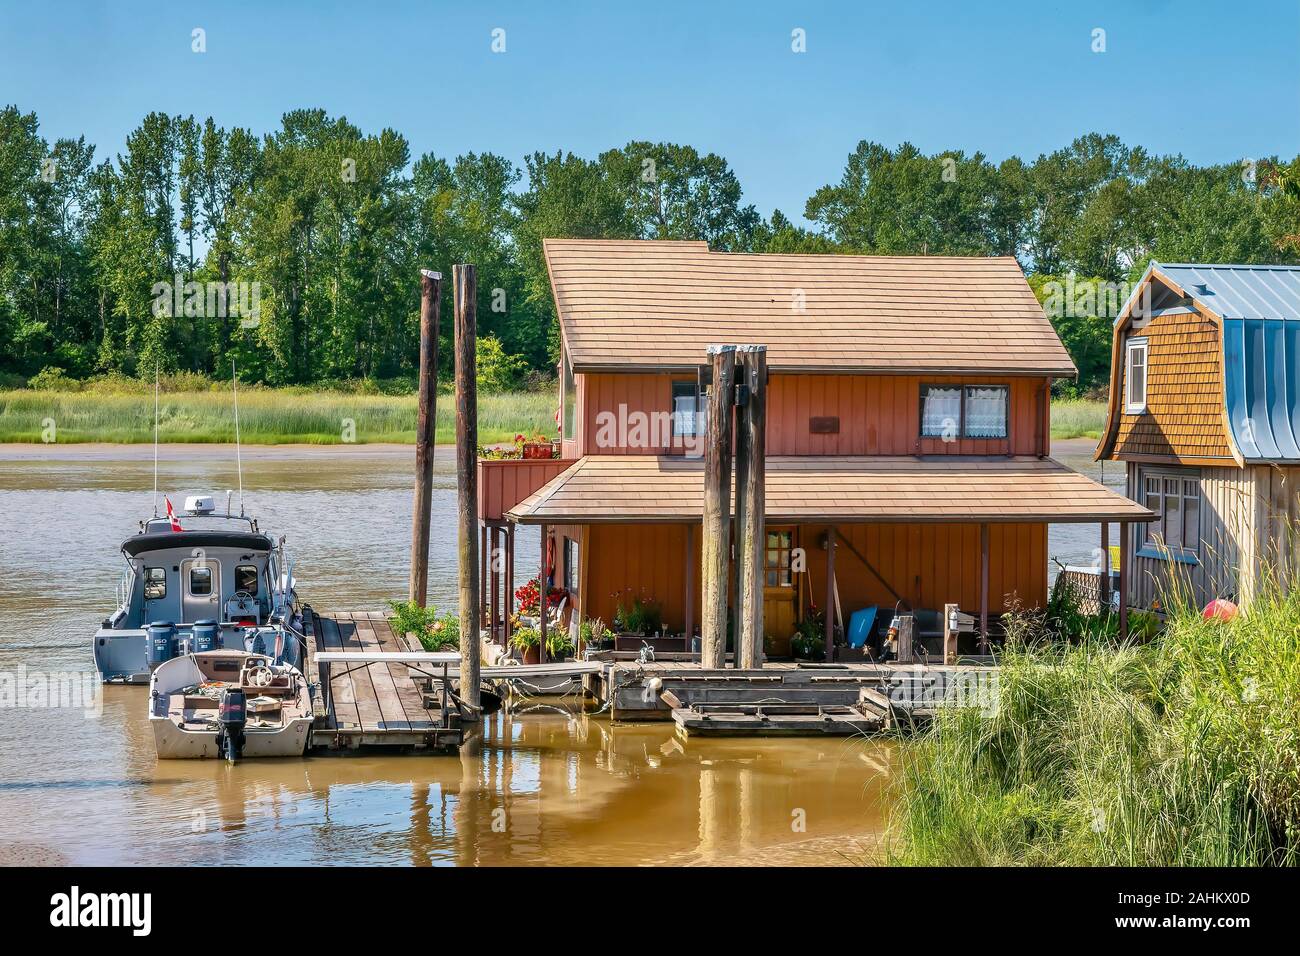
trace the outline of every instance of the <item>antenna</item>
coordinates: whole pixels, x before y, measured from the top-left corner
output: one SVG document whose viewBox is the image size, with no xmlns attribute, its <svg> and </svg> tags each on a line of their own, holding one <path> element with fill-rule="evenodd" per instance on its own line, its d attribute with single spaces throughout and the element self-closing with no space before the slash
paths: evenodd
<svg viewBox="0 0 1300 956">
<path fill-rule="evenodd" d="M 159 427 L 159 367 L 156 362 L 155 371 L 155 424 L 154 431 L 154 478 L 153 501 L 153 516 L 158 517 L 158 449 Z"/>
<path fill-rule="evenodd" d="M 239 486 L 239 497 L 241 512 L 241 517 L 244 517 L 243 486 L 242 477 L 242 461 L 240 443 L 240 433 L 237 388 L 237 377 L 234 360 L 232 358 L 232 389 L 234 401 L 234 417 L 236 444 L 237 467 Z"/>
</svg>

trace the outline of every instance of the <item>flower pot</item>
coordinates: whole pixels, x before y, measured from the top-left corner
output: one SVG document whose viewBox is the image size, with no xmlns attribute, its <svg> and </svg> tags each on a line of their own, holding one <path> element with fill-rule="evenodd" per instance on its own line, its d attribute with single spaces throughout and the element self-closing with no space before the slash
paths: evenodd
<svg viewBox="0 0 1300 956">
<path fill-rule="evenodd" d="M 524 443 L 522 449 L 522 455 L 523 459 L 535 460 L 542 459 L 548 460 L 552 458 L 552 447 L 550 443 Z"/>
<path fill-rule="evenodd" d="M 526 665 L 535 665 L 540 663 L 540 648 L 535 646 L 527 648 L 522 651 L 522 663 Z"/>
</svg>

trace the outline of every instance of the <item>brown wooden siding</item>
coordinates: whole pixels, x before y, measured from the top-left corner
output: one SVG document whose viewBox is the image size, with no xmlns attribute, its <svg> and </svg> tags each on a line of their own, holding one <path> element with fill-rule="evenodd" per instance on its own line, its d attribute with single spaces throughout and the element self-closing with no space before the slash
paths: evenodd
<svg viewBox="0 0 1300 956">
<path fill-rule="evenodd" d="M 1141 330 L 1128 330 L 1117 351 L 1118 373 L 1115 379 L 1118 429 L 1111 457 L 1118 459 L 1146 456 L 1192 459 L 1233 459 L 1224 426 L 1223 388 L 1218 324 L 1212 316 L 1196 313 L 1156 316 Z M 1148 377 L 1146 411 L 1137 415 L 1124 412 L 1126 380 L 1126 343 L 1134 337 L 1148 340 Z"/>
<path fill-rule="evenodd" d="M 986 376 L 772 375 L 768 401 L 767 450 L 768 455 L 1044 455 L 1048 453 L 1049 392 L 1047 379 Z M 665 442 L 662 435 L 651 435 L 649 447 L 605 446 L 597 444 L 598 415 L 606 411 L 618 417 L 620 406 L 630 413 L 667 413 L 671 406 L 671 382 L 694 380 L 684 375 L 627 373 L 579 375 L 578 380 L 580 434 L 577 445 L 584 454 L 683 454 L 685 447 L 680 440 Z M 923 384 L 1009 385 L 1008 434 L 1007 439 L 961 439 L 951 442 L 920 436 L 920 397 Z M 812 419 L 837 419 L 836 433 L 814 434 Z"/>
<path fill-rule="evenodd" d="M 574 461 L 561 459 L 541 460 L 521 460 L 517 459 L 491 460 L 479 459 L 478 464 L 478 516 L 480 520 L 493 521 L 503 521 L 504 512 L 520 502 L 572 465 Z"/>
<path fill-rule="evenodd" d="M 889 584 L 915 606 L 938 609 L 953 601 L 972 614 L 979 611 L 980 557 L 979 526 L 974 524 L 841 526 L 836 530 L 866 558 Z M 584 614 L 611 622 L 620 597 L 626 602 L 637 595 L 660 602 L 666 629 L 680 633 L 685 623 L 686 525 L 591 525 L 588 530 L 588 553 L 583 554 Z M 1047 599 L 1047 526 L 1042 524 L 990 525 L 989 613 L 996 616 L 1009 607 L 1014 596 L 1026 607 L 1041 607 Z M 869 604 L 892 608 L 896 599 L 843 544 L 837 552 L 836 575 L 844 615 Z M 795 544 L 806 551 L 808 574 L 795 576 L 802 602 L 824 605 L 826 553 L 819 545 L 825 526 L 804 526 L 797 529 Z M 699 534 L 695 532 L 691 571 L 695 576 L 693 620 L 697 629 L 700 621 Z"/>
</svg>

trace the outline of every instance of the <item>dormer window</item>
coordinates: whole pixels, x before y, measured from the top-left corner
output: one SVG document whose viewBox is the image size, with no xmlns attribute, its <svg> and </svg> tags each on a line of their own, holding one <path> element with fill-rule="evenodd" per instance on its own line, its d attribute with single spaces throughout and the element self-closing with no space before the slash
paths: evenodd
<svg viewBox="0 0 1300 956">
<path fill-rule="evenodd" d="M 1145 412 L 1146 408 L 1148 346 L 1146 338 L 1130 339 L 1127 344 L 1125 370 L 1125 412 L 1129 414 L 1139 414 Z"/>
</svg>

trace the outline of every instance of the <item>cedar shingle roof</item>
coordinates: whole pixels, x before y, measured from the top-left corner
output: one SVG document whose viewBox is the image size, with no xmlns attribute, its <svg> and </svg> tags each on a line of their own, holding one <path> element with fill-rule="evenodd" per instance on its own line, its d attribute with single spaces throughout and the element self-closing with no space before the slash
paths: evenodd
<svg viewBox="0 0 1300 956">
<path fill-rule="evenodd" d="M 806 457 L 769 457 L 766 462 L 765 491 L 766 520 L 772 524 L 830 520 L 842 523 L 899 522 L 1030 522 L 1073 523 L 1112 520 L 1147 521 L 1154 517 L 1149 510 L 1050 459 L 1026 458 Z M 693 522 L 701 520 L 703 501 L 703 460 L 665 456 L 587 456 L 508 511 L 506 516 L 522 523 Z"/>
<path fill-rule="evenodd" d="M 1074 376 L 1075 368 L 1013 258 L 750 254 L 712 253 L 705 242 L 546 239 L 544 249 L 563 332 L 576 371 L 693 368 L 703 363 L 707 345 L 723 343 L 767 344 L 769 367 L 780 371 L 954 373 L 968 371 Z"/>
</svg>

